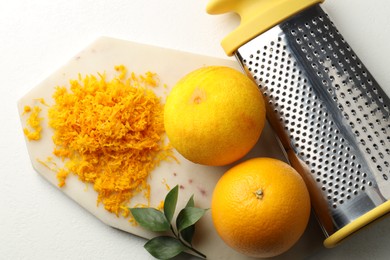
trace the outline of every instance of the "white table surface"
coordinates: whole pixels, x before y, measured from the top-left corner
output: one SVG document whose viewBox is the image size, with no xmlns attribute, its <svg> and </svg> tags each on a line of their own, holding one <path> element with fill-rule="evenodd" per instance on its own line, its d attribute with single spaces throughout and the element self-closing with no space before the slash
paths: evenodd
<svg viewBox="0 0 390 260">
<path fill-rule="evenodd" d="M 221 39 L 240 23 L 234 14 L 215 16 L 208 15 L 204 10 L 208 0 L 90 0 L 86 1 L 76 0 L 14 0 L 0 2 L 0 73 L 1 79 L 0 96 L 1 102 L 0 153 L 0 259 L 153 259 L 143 248 L 144 240 L 106 226 L 39 176 L 32 168 L 27 152 L 16 105 L 17 100 L 21 97 L 37 83 L 98 37 L 103 35 L 128 40 L 223 58 L 226 57 L 220 45 Z M 338 27 L 340 31 L 386 92 L 390 94 L 390 2 L 386 0 L 369 1 L 365 0 L 328 0 L 323 6 Z M 390 217 L 360 232 L 334 249 L 321 248 L 309 259 L 388 259 L 390 254 Z"/>
</svg>

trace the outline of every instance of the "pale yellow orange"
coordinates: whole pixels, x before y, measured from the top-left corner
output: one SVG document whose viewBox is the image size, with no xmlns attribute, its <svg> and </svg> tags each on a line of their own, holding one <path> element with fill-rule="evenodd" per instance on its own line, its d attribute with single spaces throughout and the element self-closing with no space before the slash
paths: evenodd
<svg viewBox="0 0 390 260">
<path fill-rule="evenodd" d="M 302 178 L 291 166 L 279 160 L 268 158 L 255 158 L 236 165 L 225 173 L 218 182 L 213 193 L 211 208 L 213 223 L 219 235 L 230 247 L 248 256 L 261 257 L 272 257 L 284 253 L 296 243 L 303 233 L 307 225 L 310 214 L 310 199 L 308 191 Z"/>
<path fill-rule="evenodd" d="M 261 93 L 255 83 L 244 74 L 232 68 L 219 66 L 208 66 L 193 71 L 185 76 L 176 84 L 168 95 L 164 110 L 164 124 L 167 135 L 173 147 L 186 158 L 193 162 L 206 165 L 225 165 L 240 159 L 250 151 L 259 139 L 265 123 L 265 104 Z"/>
</svg>

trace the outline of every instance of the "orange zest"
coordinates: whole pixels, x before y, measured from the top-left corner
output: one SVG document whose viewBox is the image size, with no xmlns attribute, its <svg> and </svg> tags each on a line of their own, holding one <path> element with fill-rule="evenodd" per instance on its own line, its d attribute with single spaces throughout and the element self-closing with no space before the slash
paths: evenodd
<svg viewBox="0 0 390 260">
<path fill-rule="evenodd" d="M 80 180 L 87 183 L 92 183 L 95 190 L 98 194 L 97 203 L 102 203 L 107 211 L 114 213 L 125 215 L 129 214 L 125 206 L 133 196 L 141 192 L 149 202 L 150 190 L 147 179 L 151 171 L 163 160 L 166 160 L 173 157 L 171 149 L 164 141 L 163 104 L 150 87 L 156 87 L 159 82 L 156 74 L 149 72 L 142 76 L 138 76 L 133 73 L 127 78 L 127 72 L 124 66 L 115 67 L 119 75 L 108 82 L 105 75 L 94 76 L 90 75 L 83 77 L 79 74 L 79 80 L 70 80 L 70 89 L 63 87 L 57 87 L 53 96 L 55 103 L 48 111 L 49 124 L 54 130 L 53 141 L 55 145 L 54 154 L 65 161 L 65 167 L 56 172 L 60 187 L 66 185 L 66 177 L 71 173 L 77 175 Z"/>
<path fill-rule="evenodd" d="M 39 106 L 34 106 L 32 109 L 30 106 L 26 106 L 25 105 L 23 114 L 30 113 L 30 115 L 26 123 L 27 127 L 24 128 L 23 131 L 25 135 L 29 141 L 35 141 L 40 140 L 41 136 L 42 127 L 40 122 L 44 119 L 39 116 L 41 109 Z"/>
</svg>

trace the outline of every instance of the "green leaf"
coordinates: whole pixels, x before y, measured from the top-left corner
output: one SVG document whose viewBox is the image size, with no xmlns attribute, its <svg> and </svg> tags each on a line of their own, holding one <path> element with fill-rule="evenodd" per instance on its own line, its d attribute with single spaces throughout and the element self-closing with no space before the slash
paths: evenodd
<svg viewBox="0 0 390 260">
<path fill-rule="evenodd" d="M 174 238 L 169 236 L 160 236 L 152 239 L 147 242 L 144 246 L 145 249 L 153 256 L 158 259 L 168 259 L 172 258 L 176 256 L 185 250 L 185 248 L 181 242 Z"/>
<path fill-rule="evenodd" d="M 143 227 L 151 231 L 169 231 L 170 228 L 174 237 L 168 236 L 162 236 L 156 237 L 148 241 L 144 246 L 147 251 L 153 256 L 159 259 L 170 259 L 176 256 L 185 250 L 190 250 L 203 258 L 207 258 L 204 254 L 192 247 L 192 241 L 195 230 L 195 223 L 204 215 L 207 210 L 196 208 L 193 195 L 189 199 L 184 209 L 180 211 L 176 219 L 177 235 L 171 224 L 177 203 L 179 187 L 175 186 L 166 196 L 164 202 L 164 212 L 160 211 L 154 208 L 129 208 L 135 220 Z"/>
<path fill-rule="evenodd" d="M 190 245 L 192 245 L 192 241 L 195 231 L 195 225 L 192 225 L 180 231 L 180 234 L 181 236 L 184 240 L 185 241 Z"/>
<path fill-rule="evenodd" d="M 166 231 L 170 229 L 170 224 L 167 220 L 164 214 L 160 211 L 156 209 L 152 208 L 131 208 L 130 210 L 133 216 L 138 223 L 143 227 L 151 231 L 157 232 Z"/>
<path fill-rule="evenodd" d="M 180 232 L 181 237 L 190 245 L 192 245 L 192 241 L 195 231 L 195 225 L 192 225 L 186 228 L 181 231 Z M 192 195 L 187 203 L 185 207 L 193 207 L 195 206 L 194 199 L 194 195 Z"/>
<path fill-rule="evenodd" d="M 166 196 L 164 202 L 164 212 L 165 216 L 169 223 L 171 223 L 175 210 L 177 202 L 178 196 L 178 185 L 176 185 L 173 189 L 172 188 Z"/>
<path fill-rule="evenodd" d="M 192 195 L 187 203 L 185 207 L 194 207 L 195 206 L 194 199 L 194 195 Z"/>
<path fill-rule="evenodd" d="M 192 225 L 193 225 L 204 215 L 207 210 L 199 208 L 193 207 L 186 207 L 180 211 L 177 217 L 176 222 L 176 226 L 178 231 L 180 232 L 185 229 Z"/>
</svg>

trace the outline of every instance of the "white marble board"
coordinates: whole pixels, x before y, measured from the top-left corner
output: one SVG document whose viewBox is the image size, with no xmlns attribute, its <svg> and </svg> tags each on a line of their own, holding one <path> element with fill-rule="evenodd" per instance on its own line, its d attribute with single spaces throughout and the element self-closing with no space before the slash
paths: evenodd
<svg viewBox="0 0 390 260">
<path fill-rule="evenodd" d="M 38 141 L 26 141 L 27 147 L 33 166 L 38 173 L 52 184 L 58 187 L 58 181 L 55 173 L 37 161 L 45 160 L 48 156 L 52 156 L 54 145 L 51 138 L 53 131 L 47 125 L 47 106 L 41 104 L 38 99 L 43 98 L 49 106 L 53 104 L 52 96 L 56 86 L 69 86 L 69 79 L 77 79 L 79 73 L 83 75 L 106 72 L 107 78 L 115 74 L 114 66 L 124 64 L 130 72 L 142 74 L 148 71 L 157 73 L 162 83 L 166 84 L 168 88 L 156 88 L 156 93 L 164 100 L 170 90 L 179 79 L 189 72 L 200 67 L 208 65 L 225 65 L 240 70 L 238 63 L 230 59 L 222 59 L 151 46 L 105 37 L 101 37 L 72 58 L 68 63 L 55 71 L 37 85 L 28 93 L 19 100 L 18 106 L 22 124 L 25 128 L 28 115 L 23 115 L 23 110 L 26 105 L 31 106 L 39 105 L 42 109 L 43 123 L 42 138 Z M 213 189 L 220 176 L 232 165 L 221 167 L 213 167 L 198 165 L 187 161 L 176 152 L 174 153 L 181 163 L 169 162 L 164 162 L 152 172 L 148 181 L 151 187 L 151 206 L 157 206 L 164 198 L 167 191 L 166 184 L 171 188 L 177 184 L 182 186 L 179 193 L 178 208 L 182 208 L 193 193 L 197 207 L 209 208 Z M 130 223 L 126 218 L 117 216 L 104 210 L 103 206 L 96 204 L 97 193 L 93 189 L 91 185 L 87 185 L 78 180 L 76 176 L 68 176 L 65 187 L 57 189 L 64 193 L 106 224 L 115 228 L 146 238 L 150 238 L 156 235 Z M 208 259 L 250 259 L 227 247 L 218 236 L 213 227 L 210 212 L 208 212 L 197 225 L 197 230 L 194 240 L 194 246 L 202 252 L 207 255 Z M 312 217 L 305 233 L 297 245 L 279 258 L 304 257 L 310 255 L 315 249 L 322 237 L 321 231 Z M 285 160 L 284 155 L 273 132 L 267 124 L 258 143 L 254 148 L 243 160 L 253 157 L 264 156 Z M 132 203 L 145 203 L 145 199 L 139 195 Z M 61 161 L 57 159 L 56 164 L 61 165 Z"/>
</svg>

